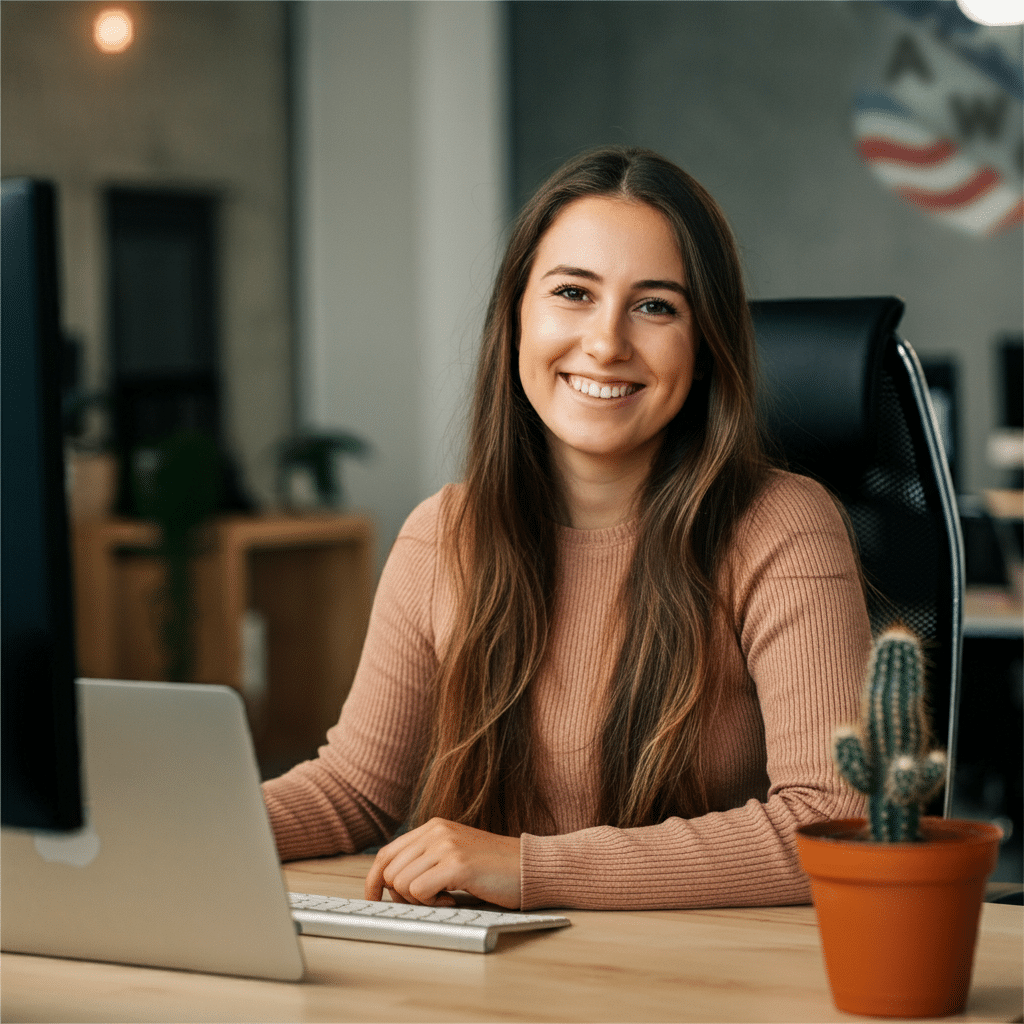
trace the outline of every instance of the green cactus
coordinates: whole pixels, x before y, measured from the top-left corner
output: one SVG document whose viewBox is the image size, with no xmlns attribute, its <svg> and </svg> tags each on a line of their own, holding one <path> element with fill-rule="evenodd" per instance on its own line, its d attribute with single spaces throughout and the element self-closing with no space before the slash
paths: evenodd
<svg viewBox="0 0 1024 1024">
<path fill-rule="evenodd" d="M 884 632 L 876 642 L 868 669 L 863 698 L 862 721 L 859 728 L 844 726 L 835 732 L 832 755 L 841 774 L 854 788 L 868 796 L 871 839 L 877 842 L 911 842 L 920 840 L 919 822 L 922 806 L 941 788 L 945 773 L 945 755 L 940 751 L 927 752 L 930 735 L 924 702 L 923 661 L 919 640 L 905 628 L 895 627 Z"/>
</svg>

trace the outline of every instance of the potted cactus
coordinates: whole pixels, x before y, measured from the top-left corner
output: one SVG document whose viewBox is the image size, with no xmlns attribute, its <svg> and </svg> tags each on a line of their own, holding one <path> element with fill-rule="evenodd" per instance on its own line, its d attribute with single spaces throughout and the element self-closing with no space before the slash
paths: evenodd
<svg viewBox="0 0 1024 1024">
<path fill-rule="evenodd" d="M 868 818 L 830 821 L 802 827 L 796 833 L 800 862 L 810 879 L 828 977 L 837 1009 L 852 1013 L 896 1017 L 933 1017 L 956 1013 L 963 1009 L 970 984 L 977 927 L 986 881 L 995 866 L 1001 831 L 992 825 L 923 816 L 922 808 L 941 786 L 945 772 L 944 754 L 929 749 L 930 733 L 926 710 L 921 644 L 910 631 L 897 626 L 880 635 L 875 645 L 864 686 L 861 723 L 836 730 L 832 755 L 843 778 L 868 797 Z"/>
</svg>

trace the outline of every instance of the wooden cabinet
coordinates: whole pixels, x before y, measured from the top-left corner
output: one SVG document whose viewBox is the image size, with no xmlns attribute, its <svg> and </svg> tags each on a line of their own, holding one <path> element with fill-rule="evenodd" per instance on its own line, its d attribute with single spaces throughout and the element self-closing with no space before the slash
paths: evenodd
<svg viewBox="0 0 1024 1024">
<path fill-rule="evenodd" d="M 336 717 L 353 679 L 365 635 L 373 591 L 373 526 L 364 515 L 308 515 L 224 516 L 211 524 L 194 568 L 197 618 L 195 681 L 235 686 L 246 696 L 257 752 L 266 771 L 276 771 L 313 754 Z M 77 640 L 80 675 L 91 677 L 152 680 L 163 677 L 165 658 L 159 638 L 162 563 L 156 555 L 157 528 L 149 523 L 120 519 L 79 520 L 73 524 Z M 265 689 L 245 685 L 242 632 L 247 610 L 256 611 L 265 636 Z"/>
</svg>

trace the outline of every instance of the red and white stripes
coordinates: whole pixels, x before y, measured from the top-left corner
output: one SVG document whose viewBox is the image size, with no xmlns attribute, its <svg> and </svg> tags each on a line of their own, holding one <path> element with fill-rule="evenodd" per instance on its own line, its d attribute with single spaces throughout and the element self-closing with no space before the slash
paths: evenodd
<svg viewBox="0 0 1024 1024">
<path fill-rule="evenodd" d="M 888 97 L 861 95 L 856 101 L 854 125 L 858 151 L 875 175 L 888 189 L 949 225 L 976 235 L 994 234 L 1024 220 L 1024 202 L 1020 185 L 1007 180 L 995 169 L 984 165 L 951 140 L 940 136 L 911 118 L 910 112 Z"/>
</svg>

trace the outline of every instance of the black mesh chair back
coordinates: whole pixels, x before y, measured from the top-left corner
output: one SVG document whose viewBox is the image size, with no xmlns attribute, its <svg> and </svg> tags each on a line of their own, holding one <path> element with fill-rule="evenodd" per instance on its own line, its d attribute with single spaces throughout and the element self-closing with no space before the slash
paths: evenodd
<svg viewBox="0 0 1024 1024">
<path fill-rule="evenodd" d="M 895 333 L 905 305 L 895 297 L 754 301 L 751 306 L 763 376 L 762 411 L 770 448 L 788 468 L 819 479 L 845 506 L 855 534 L 867 582 L 869 613 L 875 634 L 898 620 L 922 638 L 928 662 L 929 703 L 936 740 L 947 745 L 949 764 L 942 810 L 948 815 L 952 796 L 961 656 L 963 581 L 963 550 L 956 499 L 922 369 L 911 346 Z"/>
</svg>

